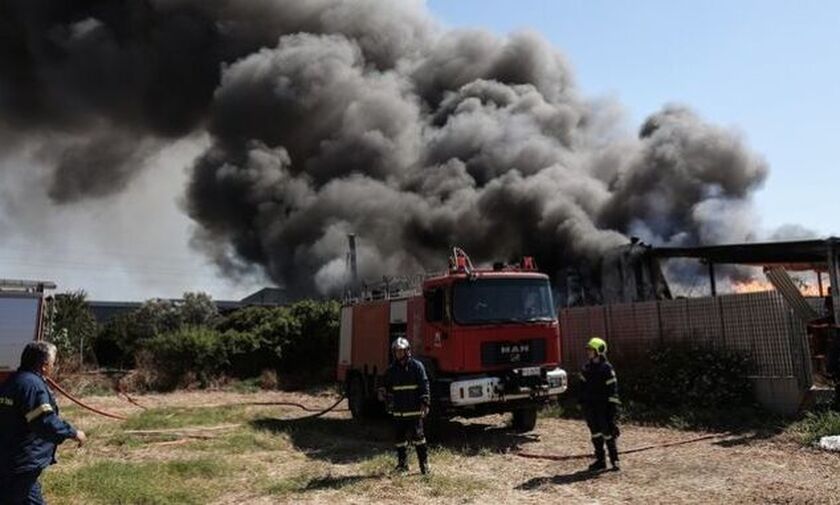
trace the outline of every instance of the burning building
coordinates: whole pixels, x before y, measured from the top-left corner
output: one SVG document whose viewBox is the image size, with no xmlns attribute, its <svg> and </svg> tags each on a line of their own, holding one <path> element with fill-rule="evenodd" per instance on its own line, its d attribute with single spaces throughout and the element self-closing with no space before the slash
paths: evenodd
<svg viewBox="0 0 840 505">
<path fill-rule="evenodd" d="M 610 251 L 595 270 L 568 283 L 573 289 L 566 300 L 571 302 L 560 313 L 567 367 L 583 359 L 583 344 L 593 334 L 605 336 L 611 344 L 611 358 L 620 363 L 629 363 L 642 357 L 655 346 L 685 343 L 736 350 L 750 357 L 752 364 L 750 375 L 758 401 L 771 410 L 785 414 L 795 413 L 805 404 L 813 400 L 826 376 L 826 356 L 832 334 L 838 330 L 835 321 L 840 321 L 840 296 L 836 290 L 829 293 L 822 279 L 834 287 L 840 282 L 840 238 L 821 240 L 736 244 L 690 247 L 652 247 L 636 242 Z M 707 290 L 692 297 L 673 297 L 668 282 L 667 263 L 676 259 L 686 259 L 696 262 L 692 267 L 681 266 L 676 272 L 678 281 L 684 282 L 686 275 L 708 275 Z M 817 288 L 801 289 L 789 273 L 795 275 L 812 274 Z M 719 294 L 718 287 L 720 271 L 729 268 L 729 273 L 724 278 L 730 285 L 730 294 Z M 746 267 L 761 268 L 766 281 L 737 270 Z"/>
</svg>

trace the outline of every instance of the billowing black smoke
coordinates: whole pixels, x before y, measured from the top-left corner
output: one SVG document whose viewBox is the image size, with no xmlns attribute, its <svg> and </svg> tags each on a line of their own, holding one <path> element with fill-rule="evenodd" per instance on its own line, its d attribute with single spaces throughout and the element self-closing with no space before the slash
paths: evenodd
<svg viewBox="0 0 840 505">
<path fill-rule="evenodd" d="M 625 242 L 631 233 L 650 243 L 676 245 L 751 239 L 754 228 L 749 196 L 766 178 L 766 163 L 745 148 L 735 133 L 706 123 L 685 107 L 668 106 L 648 119 L 635 137 L 621 130 L 613 104 L 584 100 L 563 57 L 540 37 L 527 31 L 503 39 L 482 31 L 442 30 L 418 1 L 351 0 L 0 0 L 0 130 L 14 131 L 17 143 L 48 138 L 40 147 L 55 168 L 47 190 L 54 201 L 64 203 L 121 191 L 130 183 L 142 161 L 164 140 L 206 130 L 213 144 L 195 162 L 183 205 L 200 227 L 193 241 L 230 274 L 257 265 L 296 294 L 331 293 L 345 281 L 346 233 L 359 236 L 361 274 L 370 277 L 442 266 L 447 246 L 461 245 L 479 262 L 535 254 L 541 267 L 553 273 L 567 265 L 595 260 L 605 249 Z"/>
</svg>

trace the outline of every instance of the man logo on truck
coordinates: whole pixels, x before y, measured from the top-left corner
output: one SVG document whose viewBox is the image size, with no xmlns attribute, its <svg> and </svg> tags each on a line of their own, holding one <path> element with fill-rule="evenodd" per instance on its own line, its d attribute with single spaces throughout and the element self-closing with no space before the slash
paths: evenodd
<svg viewBox="0 0 840 505">
<path fill-rule="evenodd" d="M 499 352 L 502 355 L 506 355 L 508 356 L 507 360 L 512 363 L 517 362 L 523 361 L 523 355 L 527 355 L 530 354 L 530 346 L 526 344 L 522 344 L 518 345 L 513 345 L 509 346 L 505 345 L 501 346 Z"/>
</svg>

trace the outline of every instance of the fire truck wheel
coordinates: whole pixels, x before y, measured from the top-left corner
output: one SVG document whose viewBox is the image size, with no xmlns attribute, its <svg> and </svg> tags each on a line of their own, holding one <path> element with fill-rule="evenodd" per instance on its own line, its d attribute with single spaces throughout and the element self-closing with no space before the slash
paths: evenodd
<svg viewBox="0 0 840 505">
<path fill-rule="evenodd" d="M 368 402 L 365 393 L 365 389 L 361 378 L 355 375 L 350 381 L 347 392 L 348 400 L 348 404 L 353 418 L 359 420 L 367 416 L 367 404 Z"/>
<path fill-rule="evenodd" d="M 513 422 L 512 424 L 514 429 L 519 432 L 527 432 L 531 431 L 535 428 L 537 419 L 537 411 L 536 407 L 532 407 L 515 410 L 513 413 Z"/>
</svg>

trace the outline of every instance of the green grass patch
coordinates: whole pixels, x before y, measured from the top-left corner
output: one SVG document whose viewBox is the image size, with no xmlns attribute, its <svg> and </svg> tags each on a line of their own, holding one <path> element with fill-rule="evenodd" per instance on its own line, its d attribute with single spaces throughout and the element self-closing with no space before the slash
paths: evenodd
<svg viewBox="0 0 840 505">
<path fill-rule="evenodd" d="M 269 483 L 265 488 L 265 493 L 274 496 L 284 496 L 305 491 L 309 483 L 313 476 L 308 474 L 303 473 L 291 477 L 285 478 Z"/>
<path fill-rule="evenodd" d="M 840 412 L 827 410 L 822 412 L 808 412 L 803 419 L 793 424 L 789 429 L 801 443 L 810 445 L 816 443 L 824 436 L 840 435 Z"/>
<path fill-rule="evenodd" d="M 190 445 L 191 450 L 221 451 L 228 454 L 240 454 L 250 452 L 275 451 L 284 451 L 292 449 L 291 444 L 286 437 L 275 435 L 246 428 L 224 434 L 213 439 Z"/>
<path fill-rule="evenodd" d="M 255 377 L 233 381 L 223 388 L 224 390 L 239 393 L 257 393 L 262 391 L 259 377 Z"/>
<path fill-rule="evenodd" d="M 428 476 L 419 477 L 423 483 L 429 495 L 434 497 L 451 498 L 469 498 L 488 488 L 488 484 L 484 481 L 473 477 L 461 476 L 434 472 Z"/>
<path fill-rule="evenodd" d="M 192 407 L 188 408 L 176 407 L 149 409 L 131 417 L 124 423 L 123 428 L 127 430 L 158 429 L 180 428 L 194 426 L 211 426 L 245 421 L 248 417 L 244 406 L 226 406 L 224 407 Z"/>
<path fill-rule="evenodd" d="M 367 475 L 380 474 L 384 474 L 392 470 L 396 465 L 396 456 L 392 453 L 384 453 L 384 452 L 368 458 L 359 464 L 359 468 L 361 472 Z"/>
<path fill-rule="evenodd" d="M 44 485 L 50 500 L 59 503 L 75 502 L 105 504 L 183 505 L 202 504 L 213 498 L 219 491 L 217 479 L 225 473 L 226 466 L 218 461 L 209 459 L 192 459 L 163 462 L 137 462 L 103 461 L 66 471 L 52 471 L 45 474 Z"/>
</svg>

